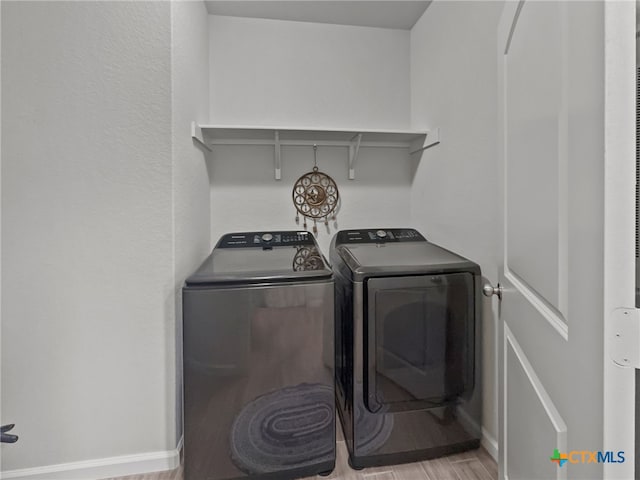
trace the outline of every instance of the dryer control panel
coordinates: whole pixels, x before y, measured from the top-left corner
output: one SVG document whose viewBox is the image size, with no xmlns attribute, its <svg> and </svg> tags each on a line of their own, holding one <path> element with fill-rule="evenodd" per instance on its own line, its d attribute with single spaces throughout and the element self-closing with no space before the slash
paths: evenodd
<svg viewBox="0 0 640 480">
<path fill-rule="evenodd" d="M 336 245 L 343 244 L 357 244 L 380 243 L 405 242 L 423 242 L 427 240 L 415 229 L 394 229 L 383 228 L 380 229 L 343 230 L 339 232 L 336 241 Z"/>
<path fill-rule="evenodd" d="M 223 236 L 219 241 L 216 248 L 238 248 L 275 247 L 308 245 L 315 246 L 315 240 L 312 234 L 306 231 L 273 231 L 271 232 L 253 232 L 231 233 Z"/>
</svg>

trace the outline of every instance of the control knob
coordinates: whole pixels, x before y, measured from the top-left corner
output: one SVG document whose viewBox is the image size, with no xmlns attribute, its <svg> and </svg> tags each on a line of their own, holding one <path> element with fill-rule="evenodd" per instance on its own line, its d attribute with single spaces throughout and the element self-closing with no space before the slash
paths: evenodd
<svg viewBox="0 0 640 480">
<path fill-rule="evenodd" d="M 263 242 L 268 243 L 272 241 L 273 239 L 273 235 L 269 233 L 266 233 L 262 235 L 261 238 Z"/>
<path fill-rule="evenodd" d="M 376 236 L 381 239 L 386 237 L 387 235 L 386 231 L 382 230 L 378 230 L 377 232 L 376 230 Z"/>
</svg>

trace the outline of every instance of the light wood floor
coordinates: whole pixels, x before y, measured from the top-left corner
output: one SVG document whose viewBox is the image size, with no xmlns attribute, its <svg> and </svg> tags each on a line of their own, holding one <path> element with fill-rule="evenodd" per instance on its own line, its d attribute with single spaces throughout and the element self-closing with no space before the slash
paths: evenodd
<svg viewBox="0 0 640 480">
<path fill-rule="evenodd" d="M 498 480 L 498 472 L 496 463 L 493 459 L 483 448 L 447 457 L 421 462 L 384 467 L 369 468 L 358 471 L 352 470 L 347 463 L 348 455 L 344 441 L 338 441 L 336 468 L 329 477 L 315 476 L 303 480 L 449 480 Z M 172 471 L 152 473 L 118 478 L 109 480 L 183 480 L 182 467 Z"/>
</svg>

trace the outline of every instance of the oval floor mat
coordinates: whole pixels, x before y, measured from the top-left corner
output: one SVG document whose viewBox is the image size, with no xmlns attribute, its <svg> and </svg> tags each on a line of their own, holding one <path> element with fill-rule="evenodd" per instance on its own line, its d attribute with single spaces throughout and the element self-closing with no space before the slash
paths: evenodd
<svg viewBox="0 0 640 480">
<path fill-rule="evenodd" d="M 233 463 L 243 471 L 251 474 L 268 473 L 308 466 L 332 460 L 335 454 L 334 420 L 335 416 L 333 387 L 321 384 L 300 384 L 260 396 L 245 406 L 235 419 L 231 431 L 230 443 Z"/>
</svg>

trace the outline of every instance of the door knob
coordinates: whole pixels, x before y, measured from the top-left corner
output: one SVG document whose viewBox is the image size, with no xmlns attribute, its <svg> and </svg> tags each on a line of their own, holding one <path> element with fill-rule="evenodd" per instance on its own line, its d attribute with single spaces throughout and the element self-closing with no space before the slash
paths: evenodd
<svg viewBox="0 0 640 480">
<path fill-rule="evenodd" d="M 492 286 L 492 285 L 488 283 L 483 286 L 483 294 L 488 297 L 490 297 L 493 295 L 497 295 L 500 301 L 502 298 L 503 287 L 502 287 L 499 282 L 496 287 Z"/>
</svg>

